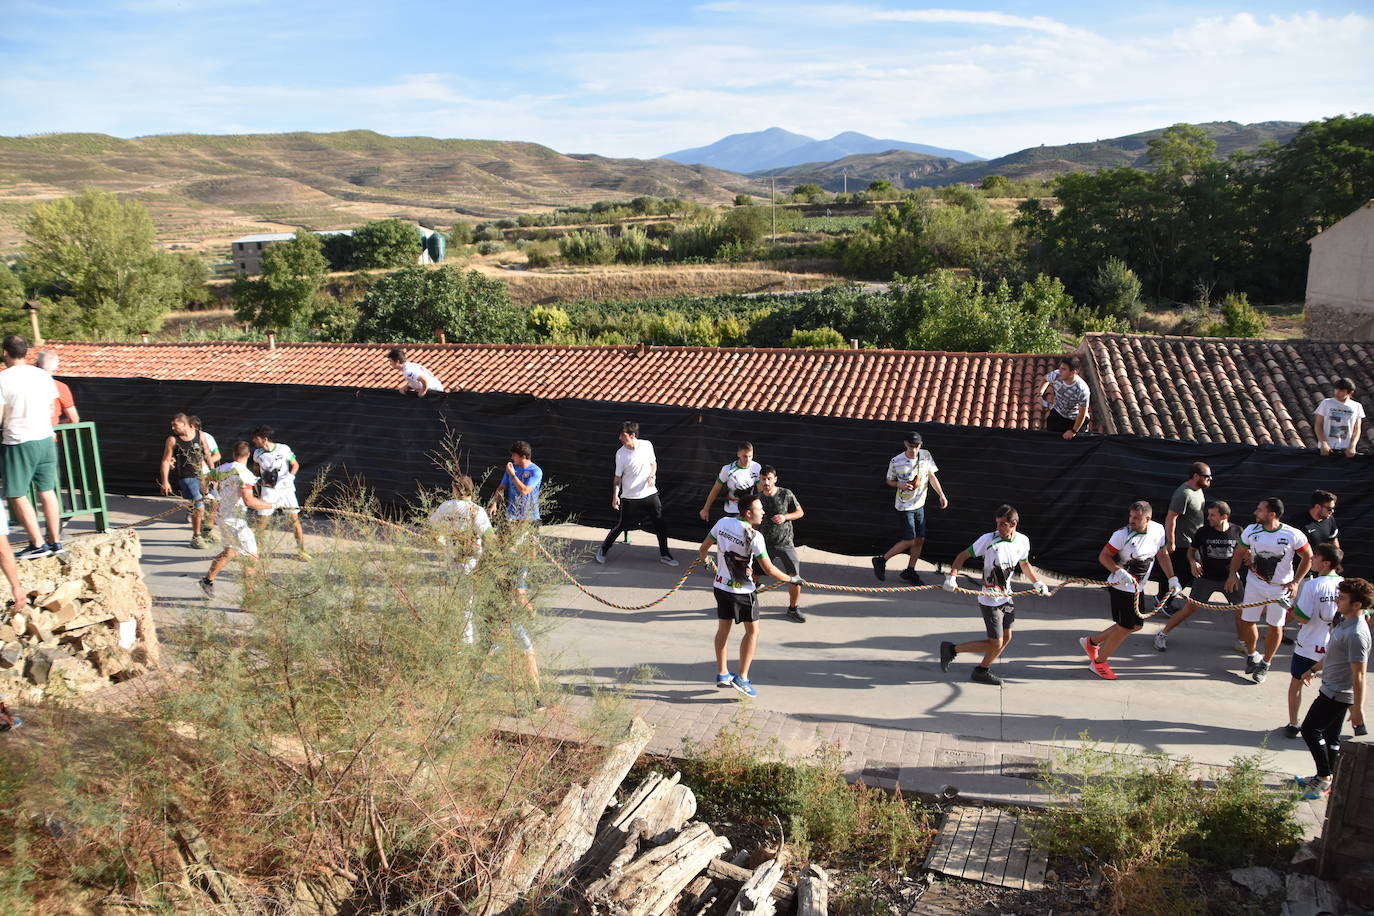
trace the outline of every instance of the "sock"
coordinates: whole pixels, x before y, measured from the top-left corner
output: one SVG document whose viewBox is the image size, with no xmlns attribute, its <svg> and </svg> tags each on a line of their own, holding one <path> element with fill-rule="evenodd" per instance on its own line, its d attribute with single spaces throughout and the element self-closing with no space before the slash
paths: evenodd
<svg viewBox="0 0 1374 916">
<path fill-rule="evenodd" d="M 1250 657 L 1251 661 L 1259 663 L 1262 659 L 1262 655 L 1258 652 L 1251 652 Z"/>
<path fill-rule="evenodd" d="M 986 672 L 990 670 L 987 666 L 978 665 L 975 669 L 977 671 Z"/>
</svg>

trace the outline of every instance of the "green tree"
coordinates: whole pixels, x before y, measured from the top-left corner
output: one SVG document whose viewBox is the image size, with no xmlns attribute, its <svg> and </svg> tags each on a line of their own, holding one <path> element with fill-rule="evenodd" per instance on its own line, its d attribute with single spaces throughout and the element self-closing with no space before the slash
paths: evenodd
<svg viewBox="0 0 1374 916">
<path fill-rule="evenodd" d="M 420 237 L 415 225 L 398 219 L 388 219 L 369 222 L 353 231 L 352 262 L 354 269 L 389 269 L 415 265 L 421 253 Z"/>
<path fill-rule="evenodd" d="M 321 237 L 308 230 L 300 229 L 292 239 L 271 243 L 263 252 L 261 276 L 256 278 L 240 277 L 235 280 L 231 292 L 237 318 L 260 328 L 288 329 L 309 327 L 313 322 L 316 310 L 324 304 L 316 300 L 328 272 Z"/>
<path fill-rule="evenodd" d="M 340 272 L 351 270 L 354 265 L 354 244 L 352 235 L 340 232 L 321 236 L 322 244 L 322 249 L 330 270 Z"/>
<path fill-rule="evenodd" d="M 973 278 L 960 278 L 944 269 L 923 277 L 895 279 L 891 286 L 894 309 L 905 332 L 905 348 L 974 352 L 1052 352 L 1060 347 L 1059 337 L 1050 324 L 1053 316 L 1071 302 L 1054 280 L 1038 280 L 1013 289 L 1005 280 L 991 287 Z"/>
<path fill-rule="evenodd" d="M 1206 332 L 1206 336 L 1234 337 L 1251 338 L 1260 336 L 1268 327 L 1268 319 L 1251 305 L 1245 293 L 1231 293 L 1224 297 L 1221 304 L 1222 320 L 1210 326 Z"/>
<path fill-rule="evenodd" d="M 992 196 L 1008 196 L 1013 184 L 1006 176 L 999 174 L 991 174 L 983 178 L 980 186 L 982 190 Z"/>
<path fill-rule="evenodd" d="M 813 183 L 803 183 L 792 190 L 792 196 L 797 198 L 806 200 L 810 202 L 819 202 L 824 200 L 828 194 L 820 185 Z"/>
<path fill-rule="evenodd" d="M 202 308 L 208 304 L 212 296 L 206 285 L 209 278 L 209 271 L 203 260 L 197 255 L 187 252 L 178 252 L 172 254 L 180 278 L 181 288 L 179 297 L 183 308 Z"/>
<path fill-rule="evenodd" d="M 155 249 L 155 226 L 146 209 L 136 201 L 122 201 L 109 192 L 88 189 L 76 196 L 39 204 L 22 224 L 25 237 L 23 252 L 27 282 L 36 294 L 51 299 L 71 332 L 87 335 L 120 335 L 159 328 L 166 312 L 180 305 L 184 285 L 180 267 L 170 253 Z"/>
<path fill-rule="evenodd" d="M 1141 284 L 1139 279 L 1124 261 L 1118 258 L 1110 258 L 1099 267 L 1092 281 L 1093 300 L 1100 316 L 1119 318 L 1129 322 L 1137 321 L 1145 306 L 1141 299 Z"/>
<path fill-rule="evenodd" d="M 844 337 L 835 329 L 828 327 L 823 327 L 812 329 L 794 329 L 785 344 L 786 348 L 837 349 L 844 348 L 846 344 Z"/>
<path fill-rule="evenodd" d="M 1216 141 L 1200 126 L 1184 123 L 1178 123 L 1164 130 L 1161 135 L 1148 141 L 1147 161 L 1156 168 L 1161 175 L 1171 179 L 1181 179 L 1198 174 L 1206 164 L 1214 160 L 1217 147 Z"/>
<path fill-rule="evenodd" d="M 24 308 L 25 296 L 23 285 L 14 269 L 10 265 L 0 264 L 0 335 L 7 335 L 12 333 L 29 334 L 29 322 Z"/>
<path fill-rule="evenodd" d="M 573 337 L 571 318 L 565 310 L 556 306 L 534 306 L 528 313 L 527 324 L 535 340 L 541 343 L 556 344 L 570 343 Z"/>
<path fill-rule="evenodd" d="M 604 229 L 597 228 L 569 233 L 559 239 L 560 254 L 567 263 L 586 265 L 607 264 L 615 259 L 617 252 L 616 244 L 609 237 Z"/>
<path fill-rule="evenodd" d="M 433 340 L 436 329 L 443 329 L 451 341 L 477 343 L 514 343 L 526 341 L 530 337 L 525 312 L 511 303 L 505 283 L 472 270 L 468 271 L 450 265 L 431 270 L 416 266 L 404 268 L 378 280 L 363 299 L 353 339 L 358 342 L 409 342 Z"/>
<path fill-rule="evenodd" d="M 460 221 L 453 224 L 448 233 L 448 240 L 451 247 L 461 247 L 472 243 L 473 239 L 473 228 L 471 224 Z"/>
<path fill-rule="evenodd" d="M 754 197 L 748 194 L 740 193 L 735 196 L 734 201 L 734 206 L 749 206 L 754 204 Z"/>
<path fill-rule="evenodd" d="M 870 182 L 867 189 L 869 195 L 890 194 L 895 193 L 896 189 L 893 183 L 885 179 L 878 179 Z"/>
</svg>

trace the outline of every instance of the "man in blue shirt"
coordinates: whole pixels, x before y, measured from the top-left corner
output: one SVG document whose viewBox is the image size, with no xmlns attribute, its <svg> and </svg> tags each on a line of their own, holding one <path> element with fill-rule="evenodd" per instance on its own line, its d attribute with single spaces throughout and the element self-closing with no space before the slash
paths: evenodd
<svg viewBox="0 0 1374 916">
<path fill-rule="evenodd" d="M 538 495 L 542 483 L 543 471 L 531 461 L 532 449 L 528 442 L 516 441 L 510 447 L 510 461 L 506 464 L 505 472 L 493 498 L 494 503 L 504 495 L 506 503 L 506 515 L 509 520 L 526 520 L 538 522 L 540 518 Z"/>
</svg>

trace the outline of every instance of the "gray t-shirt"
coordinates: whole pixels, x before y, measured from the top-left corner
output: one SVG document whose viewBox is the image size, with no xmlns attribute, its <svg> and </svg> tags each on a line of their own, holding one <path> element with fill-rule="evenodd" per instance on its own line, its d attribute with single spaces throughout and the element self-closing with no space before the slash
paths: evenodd
<svg viewBox="0 0 1374 916">
<path fill-rule="evenodd" d="M 1184 483 L 1179 486 L 1172 495 L 1168 509 L 1179 514 L 1175 521 L 1175 544 L 1185 546 L 1191 542 L 1192 537 L 1204 522 L 1204 498 L 1202 488 L 1195 489 Z"/>
<path fill-rule="evenodd" d="M 1321 693 L 1338 702 L 1349 705 L 1354 703 L 1352 664 L 1367 665 L 1371 649 L 1371 635 L 1369 627 L 1363 615 L 1352 619 L 1340 618 L 1333 628 L 1323 662 Z"/>
</svg>

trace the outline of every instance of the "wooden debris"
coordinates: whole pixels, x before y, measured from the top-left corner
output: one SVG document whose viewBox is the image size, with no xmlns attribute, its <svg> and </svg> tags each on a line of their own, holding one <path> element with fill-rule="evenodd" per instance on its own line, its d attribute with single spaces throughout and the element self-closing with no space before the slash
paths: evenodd
<svg viewBox="0 0 1374 916">
<path fill-rule="evenodd" d="M 771 860 L 758 867 L 744 883 L 725 916 L 773 916 L 777 904 L 771 893 L 779 882 L 783 873 L 782 865 L 776 860 Z"/>
<path fill-rule="evenodd" d="M 611 859 L 622 853 L 632 824 L 639 824 L 639 840 L 652 845 L 661 845 L 672 839 L 685 822 L 696 813 L 696 799 L 691 790 L 679 783 L 680 773 L 674 773 L 670 778 L 655 771 L 647 776 L 621 806 L 618 811 L 603 824 L 590 848 L 579 863 L 578 871 L 584 880 L 594 880 L 603 876 L 609 871 Z"/>
<path fill-rule="evenodd" d="M 748 869 L 737 866 L 720 859 L 714 859 L 706 865 L 706 874 L 713 878 L 740 883 L 747 881 L 753 873 Z M 789 905 L 796 891 L 795 885 L 784 880 L 779 880 L 772 890 L 772 894 L 778 901 Z"/>
<path fill-rule="evenodd" d="M 729 848 L 729 841 L 715 834 L 707 825 L 693 822 L 682 829 L 674 839 L 665 845 L 654 847 L 587 887 L 587 898 L 625 916 L 657 916 L 666 912 L 681 893 L 706 867 L 708 862 Z"/>
<path fill-rule="evenodd" d="M 813 863 L 808 866 L 797 881 L 796 896 L 796 916 L 827 916 L 828 908 L 828 877 L 821 867 Z"/>
</svg>

